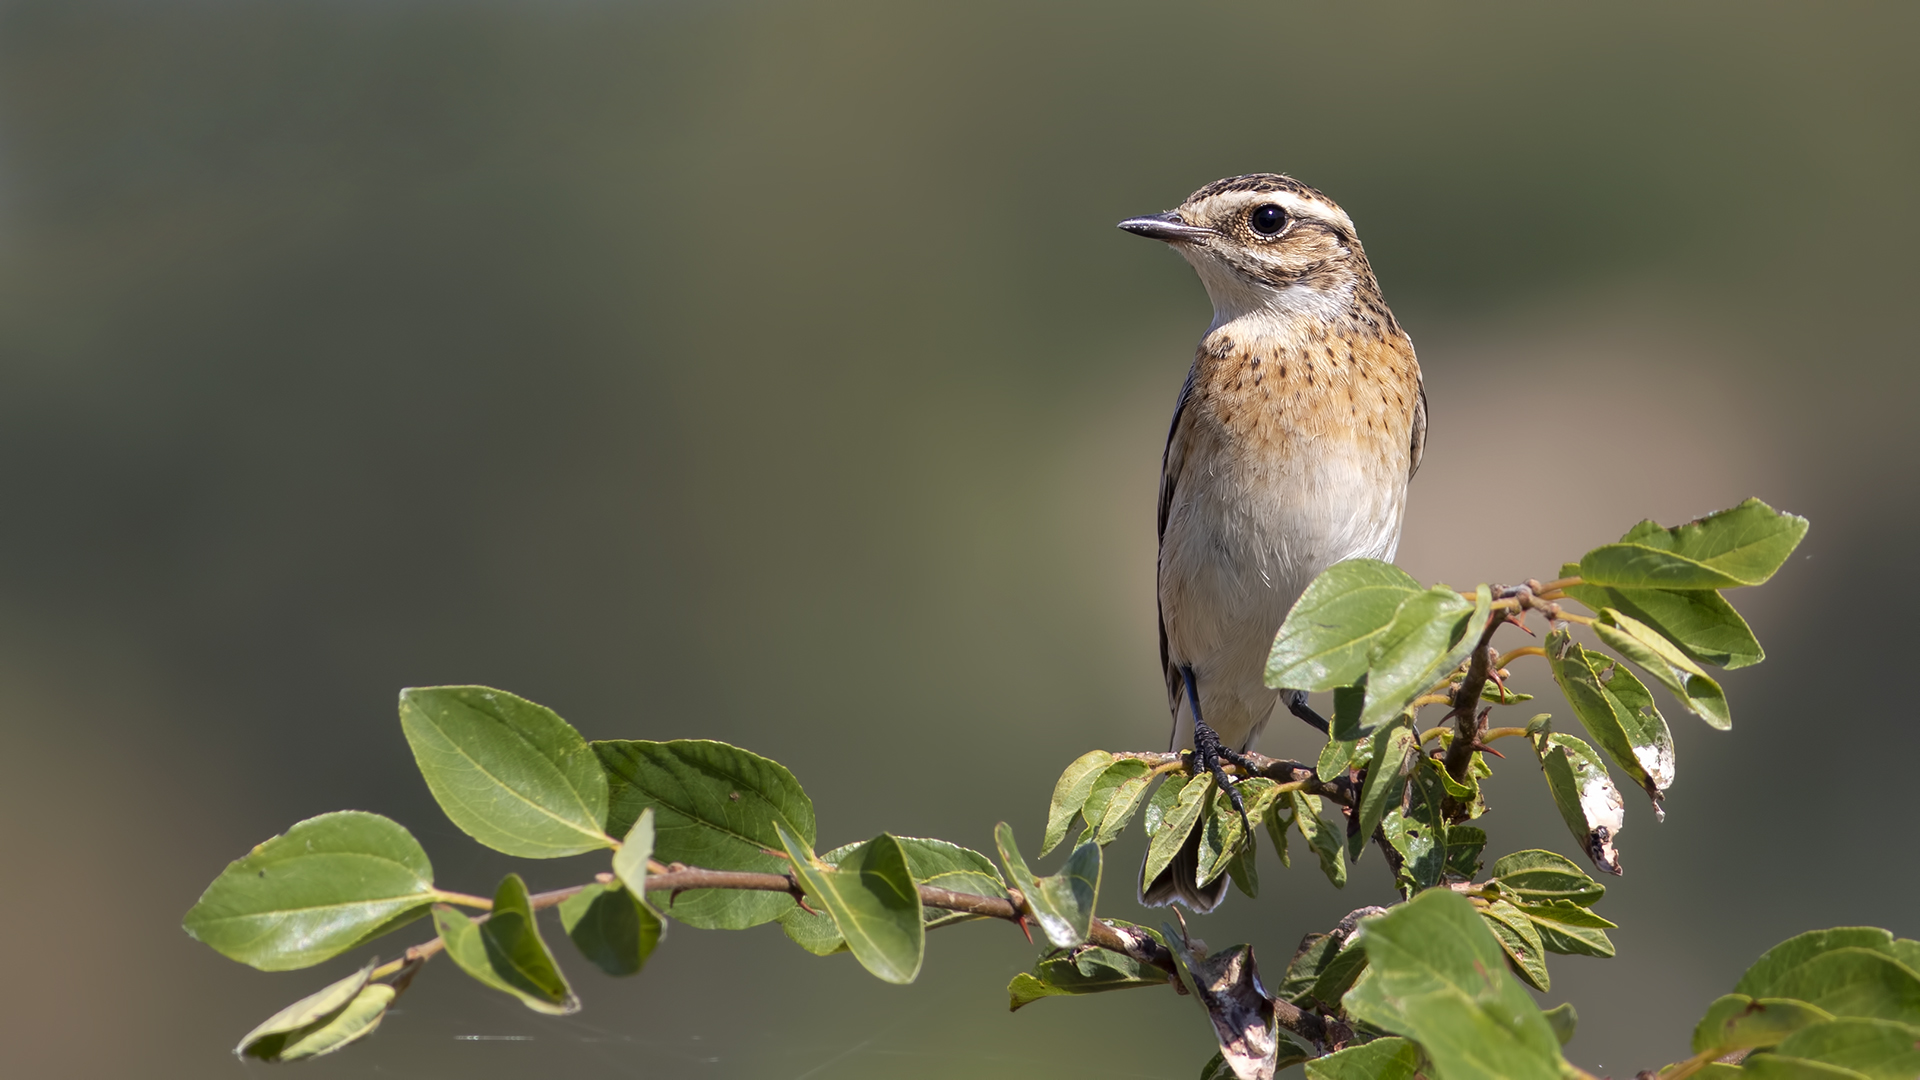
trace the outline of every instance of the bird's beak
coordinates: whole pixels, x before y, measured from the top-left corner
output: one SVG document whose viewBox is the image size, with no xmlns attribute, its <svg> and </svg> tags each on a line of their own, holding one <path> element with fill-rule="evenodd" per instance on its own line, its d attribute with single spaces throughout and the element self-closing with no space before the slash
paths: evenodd
<svg viewBox="0 0 1920 1080">
<path fill-rule="evenodd" d="M 1126 219 L 1118 224 L 1119 228 L 1134 234 L 1171 243 L 1198 241 L 1215 235 L 1214 231 L 1208 228 L 1188 224 L 1175 212 L 1170 212 Z"/>
</svg>

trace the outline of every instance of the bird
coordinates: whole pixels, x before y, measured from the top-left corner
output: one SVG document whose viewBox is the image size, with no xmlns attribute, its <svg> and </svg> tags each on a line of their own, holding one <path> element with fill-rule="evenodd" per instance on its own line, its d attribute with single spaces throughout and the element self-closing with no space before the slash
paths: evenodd
<svg viewBox="0 0 1920 1080">
<path fill-rule="evenodd" d="M 1408 487 L 1426 449 L 1427 409 L 1422 376 L 1411 340 L 1387 306 L 1349 215 L 1325 194 L 1284 174 L 1254 173 L 1221 179 L 1197 189 L 1173 211 L 1121 220 L 1120 229 L 1170 245 L 1195 269 L 1214 311 L 1178 395 L 1163 454 L 1157 513 L 1159 641 L 1175 742 L 1190 731 L 1194 771 L 1211 774 L 1244 818 L 1244 808 L 1221 764 L 1251 768 L 1245 758 L 1283 695 L 1290 712 L 1325 733 L 1329 725 L 1309 706 L 1304 692 L 1265 686 L 1265 661 L 1281 623 L 1308 583 L 1334 563 L 1359 556 L 1391 561 L 1399 544 Z M 1204 885 L 1197 880 L 1200 830 L 1196 828 L 1166 870 L 1140 887 L 1140 899 L 1152 907 L 1178 902 L 1197 912 L 1213 911 L 1225 897 L 1226 874 Z"/>
</svg>

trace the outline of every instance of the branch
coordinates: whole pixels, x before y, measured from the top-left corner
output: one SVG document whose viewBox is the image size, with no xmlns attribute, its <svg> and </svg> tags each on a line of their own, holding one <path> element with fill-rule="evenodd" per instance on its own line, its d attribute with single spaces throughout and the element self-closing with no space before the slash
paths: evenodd
<svg viewBox="0 0 1920 1080">
<path fill-rule="evenodd" d="M 661 874 L 648 874 L 646 891 L 676 893 L 692 889 L 716 888 L 789 893 L 798 899 L 805 893 L 793 877 L 783 874 L 713 870 L 672 864 Z M 1022 924 L 1032 915 L 1031 907 L 1018 890 L 1009 890 L 1009 897 L 979 896 L 921 884 L 918 889 L 923 906 Z M 1174 956 L 1150 934 L 1128 927 L 1118 927 L 1095 917 L 1087 937 L 1090 944 L 1123 954 L 1169 973 L 1173 985 L 1183 993 Z M 1324 1043 L 1325 1025 L 1321 1017 L 1281 999 L 1273 999 L 1276 1017 L 1282 1026 L 1318 1044 Z M 443 939 L 437 937 L 409 948 L 401 958 L 375 969 L 370 978 L 379 979 L 405 971 L 407 975 L 445 948 Z M 530 906 L 535 911 L 555 906 L 584 889 L 584 884 L 530 895 Z M 597 877 L 609 884 L 614 875 L 603 873 Z M 475 923 L 485 922 L 490 914 L 473 916 Z M 1299 765 L 1266 761 L 1275 765 Z"/>
<path fill-rule="evenodd" d="M 1254 765 L 1254 775 L 1274 780 L 1293 789 L 1320 796 L 1342 806 L 1353 806 L 1357 800 L 1357 793 L 1350 779 L 1342 777 L 1327 781 L 1321 779 L 1314 768 L 1297 761 L 1270 758 L 1250 750 L 1243 756 Z M 1115 760 L 1128 759 L 1144 761 L 1158 770 L 1186 766 L 1187 753 L 1131 752 L 1113 752 Z M 1238 766 L 1227 765 L 1238 773 Z"/>
</svg>

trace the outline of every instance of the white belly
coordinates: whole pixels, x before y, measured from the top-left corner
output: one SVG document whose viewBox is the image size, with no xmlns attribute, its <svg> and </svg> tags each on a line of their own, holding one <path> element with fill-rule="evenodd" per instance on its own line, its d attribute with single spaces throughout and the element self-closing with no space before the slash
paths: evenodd
<svg viewBox="0 0 1920 1080">
<path fill-rule="evenodd" d="M 1190 459 L 1175 488 L 1160 549 L 1159 592 L 1170 662 L 1194 670 L 1204 718 L 1229 747 L 1249 748 L 1271 714 L 1279 692 L 1264 685 L 1263 674 L 1272 641 L 1284 617 L 1308 582 L 1335 562 L 1360 556 L 1391 560 L 1399 539 L 1406 486 L 1405 461 L 1383 461 L 1351 443 L 1333 448 L 1318 440 L 1306 452 L 1287 459 L 1234 465 L 1213 453 L 1210 469 Z M 1191 710 L 1183 695 L 1176 705 L 1177 737 L 1191 737 Z"/>
</svg>

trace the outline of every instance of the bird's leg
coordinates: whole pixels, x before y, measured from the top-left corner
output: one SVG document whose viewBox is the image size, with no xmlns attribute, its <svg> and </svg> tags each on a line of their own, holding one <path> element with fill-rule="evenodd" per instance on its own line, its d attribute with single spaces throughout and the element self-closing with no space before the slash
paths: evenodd
<svg viewBox="0 0 1920 1080">
<path fill-rule="evenodd" d="M 1203 770 L 1210 774 L 1218 785 L 1228 796 L 1232 805 L 1240 817 L 1248 837 L 1252 837 L 1252 828 L 1236 785 L 1227 775 L 1222 766 L 1223 760 L 1236 765 L 1251 774 L 1253 765 L 1241 754 L 1225 746 L 1217 733 L 1203 720 L 1198 699 L 1196 678 L 1190 666 L 1182 665 L 1181 671 L 1194 719 L 1194 750 L 1196 771 Z"/>
<path fill-rule="evenodd" d="M 1289 692 L 1289 712 L 1324 734 L 1330 734 L 1330 723 L 1308 705 L 1306 693 L 1301 692 Z"/>
</svg>

